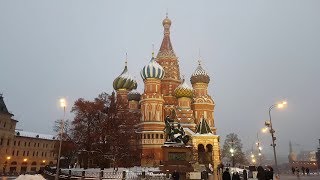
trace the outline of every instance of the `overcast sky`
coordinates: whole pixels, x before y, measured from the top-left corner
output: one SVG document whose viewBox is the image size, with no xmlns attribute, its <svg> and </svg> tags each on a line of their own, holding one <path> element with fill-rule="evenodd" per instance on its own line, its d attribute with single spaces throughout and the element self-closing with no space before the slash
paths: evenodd
<svg viewBox="0 0 320 180">
<path fill-rule="evenodd" d="M 283 110 L 272 109 L 272 119 L 277 138 L 277 150 L 280 155 L 287 157 L 289 140 L 293 142 L 295 150 L 316 150 L 320 136 L 320 120 L 319 116 L 320 86 L 319 80 L 320 74 L 320 1 L 303 1 L 293 0 L 271 1 L 156 1 L 41 1 L 29 1 L 1 0 L 0 5 L 0 90 L 4 95 L 7 106 L 19 122 L 16 128 L 35 132 L 53 134 L 53 122 L 63 116 L 63 111 L 58 105 L 58 98 L 66 97 L 68 102 L 67 117 L 73 118 L 69 112 L 74 101 L 79 98 L 92 99 L 102 92 L 112 93 L 112 82 L 123 70 L 126 51 L 128 55 L 128 64 L 129 72 L 138 79 L 138 90 L 142 92 L 143 84 L 139 73 L 142 67 L 150 60 L 153 43 L 157 54 L 163 35 L 162 21 L 168 8 L 169 17 L 172 21 L 171 32 L 171 40 L 176 54 L 179 58 L 181 73 L 189 79 L 196 67 L 200 48 L 202 64 L 212 78 L 208 89 L 216 102 L 215 117 L 217 132 L 223 139 L 229 133 L 238 133 L 246 149 L 250 149 L 268 116 L 268 108 L 273 104 L 284 99 L 288 101 L 288 106 Z M 271 134 L 260 134 L 265 152 L 271 154 Z"/>
</svg>

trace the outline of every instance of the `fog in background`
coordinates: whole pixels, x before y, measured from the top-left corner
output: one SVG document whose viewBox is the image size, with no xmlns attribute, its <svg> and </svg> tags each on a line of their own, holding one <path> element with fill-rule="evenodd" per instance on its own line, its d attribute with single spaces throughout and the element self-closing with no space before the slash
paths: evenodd
<svg viewBox="0 0 320 180">
<path fill-rule="evenodd" d="M 202 65 L 211 77 L 209 91 L 216 103 L 215 114 L 215 121 L 217 132 L 222 138 L 221 147 L 226 135 L 233 132 L 239 135 L 244 145 L 244 149 L 251 149 L 258 132 L 263 146 L 263 153 L 272 154 L 270 134 L 261 134 L 261 129 L 268 118 L 268 108 L 273 104 L 285 99 L 289 103 L 285 109 L 272 109 L 272 119 L 277 139 L 277 151 L 280 156 L 287 157 L 289 149 L 289 141 L 293 141 L 295 151 L 316 149 L 320 135 L 319 107 L 320 95 L 319 71 L 320 67 L 320 1 L 302 1 L 294 0 L 272 1 L 102 1 L 47 1 L 37 0 L 26 1 L 2 0 L 0 6 L 0 90 L 4 95 L 6 105 L 19 122 L 16 128 L 29 131 L 52 134 L 54 121 L 63 117 L 63 111 L 58 105 L 58 98 L 66 97 L 68 103 L 67 118 L 72 119 L 73 115 L 69 112 L 75 100 L 79 98 L 92 99 L 102 92 L 112 93 L 112 82 L 123 70 L 126 51 L 128 55 L 128 70 L 138 81 L 138 91 L 143 92 L 143 83 L 139 73 L 143 66 L 150 61 L 153 43 L 157 54 L 163 35 L 162 21 L 167 10 L 172 21 L 171 32 L 171 42 L 179 59 L 181 74 L 189 78 L 196 68 L 200 50 Z"/>
</svg>

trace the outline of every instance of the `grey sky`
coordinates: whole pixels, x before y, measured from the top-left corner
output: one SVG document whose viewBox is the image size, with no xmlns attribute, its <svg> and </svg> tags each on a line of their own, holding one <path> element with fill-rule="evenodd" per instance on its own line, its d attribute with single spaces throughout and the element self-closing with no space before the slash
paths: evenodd
<svg viewBox="0 0 320 180">
<path fill-rule="evenodd" d="M 302 146 L 293 146 L 297 150 L 314 150 L 320 137 L 319 105 L 320 97 L 320 86 L 319 82 L 320 72 L 320 1 L 199 1 L 195 2 L 185 1 L 44 1 L 19 1 L 8 0 L 0 2 L 0 92 L 3 92 L 8 109 L 13 112 L 19 122 L 17 128 L 42 133 L 52 133 L 53 122 L 62 116 L 63 112 L 58 106 L 58 99 L 65 96 L 69 103 L 69 111 L 74 100 L 81 97 L 91 99 L 101 92 L 111 92 L 113 79 L 121 73 L 124 65 L 125 53 L 128 52 L 128 60 L 129 72 L 139 80 L 138 90 L 142 92 L 143 86 L 139 71 L 150 60 L 153 43 L 156 51 L 159 49 L 163 34 L 162 21 L 168 8 L 169 17 L 172 21 L 171 32 L 171 40 L 180 62 L 181 72 L 189 79 L 197 64 L 199 48 L 201 49 L 202 65 L 211 76 L 210 93 L 216 101 L 215 120 L 217 129 L 222 138 L 227 134 L 233 132 L 239 134 L 246 148 L 251 148 L 257 133 L 263 126 L 264 120 L 268 119 L 268 107 L 279 100 L 286 99 L 289 107 L 282 110 L 274 109 L 272 113 L 274 126 L 278 140 L 277 150 L 284 156 L 288 153 L 289 140 Z M 271 138 L 269 134 L 261 135 L 265 153 L 271 153 Z M 68 113 L 69 119 L 73 115 Z"/>
</svg>

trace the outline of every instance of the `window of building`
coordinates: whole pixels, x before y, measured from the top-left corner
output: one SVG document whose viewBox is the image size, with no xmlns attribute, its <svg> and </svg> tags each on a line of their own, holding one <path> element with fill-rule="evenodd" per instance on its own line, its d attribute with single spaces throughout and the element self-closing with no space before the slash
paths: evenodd
<svg viewBox="0 0 320 180">
<path fill-rule="evenodd" d="M 36 143 L 34 143 L 34 147 L 36 147 Z"/>
<path fill-rule="evenodd" d="M 27 142 L 25 142 L 24 146 L 26 147 L 27 146 Z"/>
<path fill-rule="evenodd" d="M 3 125 L 4 129 L 6 126 L 6 122 L 4 122 L 4 127 Z"/>
<path fill-rule="evenodd" d="M 25 151 L 23 151 L 23 156 L 25 156 Z"/>
<path fill-rule="evenodd" d="M 15 152 L 13 149 L 12 154 L 13 157 L 15 153 Z"/>
<path fill-rule="evenodd" d="M 19 151 L 17 151 L 16 154 L 16 156 L 19 156 Z"/>
<path fill-rule="evenodd" d="M 163 139 L 163 134 L 160 134 L 160 139 Z"/>
<path fill-rule="evenodd" d="M 41 156 L 43 157 L 44 153 L 42 152 Z"/>
<path fill-rule="evenodd" d="M 10 144 L 10 139 L 8 139 L 7 144 L 8 147 Z"/>
<path fill-rule="evenodd" d="M 27 156 L 29 156 L 29 151 L 27 151 Z"/>
<path fill-rule="evenodd" d="M 151 138 L 154 139 L 154 135 L 153 133 Z"/>
<path fill-rule="evenodd" d="M 147 134 L 147 139 L 150 139 L 150 134 Z"/>
<path fill-rule="evenodd" d="M 35 155 L 35 151 L 33 151 L 33 155 L 31 156 L 34 156 Z"/>
<path fill-rule="evenodd" d="M 16 145 L 16 141 L 14 141 L 14 147 Z"/>
<path fill-rule="evenodd" d="M 3 143 L 3 138 L 1 138 L 0 141 L 0 145 L 4 144 Z"/>
<path fill-rule="evenodd" d="M 38 156 L 38 150 L 36 153 L 36 156 Z"/>
<path fill-rule="evenodd" d="M 38 143 L 38 148 L 40 145 L 40 143 Z"/>
<path fill-rule="evenodd" d="M 48 148 L 48 144 L 46 144 L 46 148 Z"/>
<path fill-rule="evenodd" d="M 45 152 L 45 157 L 47 157 L 47 152 Z"/>
<path fill-rule="evenodd" d="M 30 147 L 31 142 L 29 142 L 28 145 Z"/>
<path fill-rule="evenodd" d="M 156 133 L 156 139 L 160 138 L 159 137 L 158 133 L 157 135 Z"/>
<path fill-rule="evenodd" d="M 20 141 L 18 141 L 18 146 L 20 146 Z"/>
</svg>

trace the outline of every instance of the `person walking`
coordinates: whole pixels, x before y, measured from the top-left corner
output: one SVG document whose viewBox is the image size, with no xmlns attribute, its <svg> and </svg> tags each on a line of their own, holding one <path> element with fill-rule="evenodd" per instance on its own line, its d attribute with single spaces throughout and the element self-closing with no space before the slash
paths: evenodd
<svg viewBox="0 0 320 180">
<path fill-rule="evenodd" d="M 307 166 L 306 171 L 307 176 L 309 176 L 310 171 L 308 167 Z"/>
<path fill-rule="evenodd" d="M 257 175 L 257 179 L 260 180 L 266 180 L 266 175 L 265 171 L 262 166 L 258 166 L 257 171 L 258 171 Z"/>
<path fill-rule="evenodd" d="M 175 170 L 172 175 L 172 179 L 175 180 L 179 180 L 180 178 L 179 172 L 176 171 L 178 170 Z"/>
<path fill-rule="evenodd" d="M 266 173 L 265 171 L 266 175 L 266 179 L 269 180 L 273 180 L 273 174 L 274 176 L 273 168 L 270 166 L 268 166 Z"/>
<path fill-rule="evenodd" d="M 232 180 L 240 180 L 240 177 L 238 172 L 234 172 L 232 176 Z"/>
<path fill-rule="evenodd" d="M 227 169 L 224 171 L 222 176 L 222 180 L 231 180 L 231 176 L 229 172 L 229 168 L 225 168 Z"/>
<path fill-rule="evenodd" d="M 246 169 L 245 168 L 243 171 L 243 180 L 247 180 L 247 176 L 248 178 L 247 173 Z"/>
</svg>

